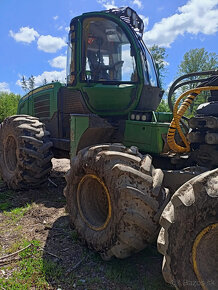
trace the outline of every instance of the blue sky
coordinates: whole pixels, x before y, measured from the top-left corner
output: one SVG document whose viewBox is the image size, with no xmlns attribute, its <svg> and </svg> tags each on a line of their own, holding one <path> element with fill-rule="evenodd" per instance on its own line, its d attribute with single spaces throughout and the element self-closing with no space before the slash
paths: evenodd
<svg viewBox="0 0 218 290">
<path fill-rule="evenodd" d="M 165 47 L 168 55 L 167 60 L 167 72 L 165 80 L 165 88 L 176 77 L 178 66 L 182 60 L 184 53 L 194 48 L 200 48 L 204 47 L 208 52 L 218 52 L 218 0 L 135 0 L 39 0 L 35 1 L 31 0 L 0 0 L 0 10 L 1 14 L 0 23 L 0 33 L 1 39 L 0 52 L 0 91 L 4 91 L 22 94 L 23 96 L 24 92 L 20 86 L 20 81 L 22 74 L 28 78 L 31 75 L 35 76 L 36 84 L 38 87 L 45 77 L 48 81 L 55 79 L 64 81 L 65 77 L 66 55 L 66 45 L 68 29 L 70 21 L 73 17 L 89 11 L 95 11 L 107 9 L 114 7 L 130 6 L 137 11 L 144 21 L 145 27 L 144 36 L 144 40 L 148 47 L 154 44 Z"/>
</svg>

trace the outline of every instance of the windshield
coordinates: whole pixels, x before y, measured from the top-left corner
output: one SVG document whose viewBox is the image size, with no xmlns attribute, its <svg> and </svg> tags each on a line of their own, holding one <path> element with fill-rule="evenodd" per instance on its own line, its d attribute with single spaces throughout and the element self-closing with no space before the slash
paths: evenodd
<svg viewBox="0 0 218 290">
<path fill-rule="evenodd" d="M 154 62 L 150 53 L 142 40 L 140 40 L 140 44 L 142 49 L 141 60 L 142 58 L 143 70 L 145 83 L 146 85 L 149 84 L 154 87 L 158 87 L 160 86 L 159 83 L 157 76 L 157 74 Z"/>
<path fill-rule="evenodd" d="M 83 25 L 83 80 L 98 82 L 99 81 L 109 81 L 132 82 L 136 82 L 137 80 L 136 64 L 131 45 L 124 31 L 115 23 L 105 18 L 88 18 L 84 20 Z"/>
</svg>

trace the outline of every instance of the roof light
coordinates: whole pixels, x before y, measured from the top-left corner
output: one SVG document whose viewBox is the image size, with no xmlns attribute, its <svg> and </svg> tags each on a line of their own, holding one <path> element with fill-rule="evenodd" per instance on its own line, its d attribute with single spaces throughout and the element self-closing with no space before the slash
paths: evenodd
<svg viewBox="0 0 218 290">
<path fill-rule="evenodd" d="M 135 20 L 136 20 L 137 16 L 137 15 L 134 11 L 132 14 L 132 19 Z"/>
<path fill-rule="evenodd" d="M 130 17 L 131 17 L 132 12 L 130 8 L 127 8 L 126 11 L 127 16 Z"/>
</svg>

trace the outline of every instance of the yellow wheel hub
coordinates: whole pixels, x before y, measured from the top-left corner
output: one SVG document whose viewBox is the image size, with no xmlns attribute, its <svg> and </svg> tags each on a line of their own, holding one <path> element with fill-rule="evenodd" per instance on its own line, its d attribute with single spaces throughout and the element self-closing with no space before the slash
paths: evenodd
<svg viewBox="0 0 218 290">
<path fill-rule="evenodd" d="M 81 179 L 78 185 L 77 192 L 77 199 L 78 209 L 81 217 L 86 224 L 93 230 L 98 231 L 104 230 L 107 226 L 111 218 L 112 207 L 111 206 L 111 200 L 109 192 L 104 182 L 97 176 L 93 174 L 87 174 Z"/>
<path fill-rule="evenodd" d="M 218 237 L 218 223 L 216 223 L 208 226 L 203 229 L 197 236 L 194 242 L 192 249 L 192 259 L 194 271 L 198 280 L 198 284 L 201 285 L 202 289 L 206 290 L 210 284 L 208 283 L 215 283 L 214 274 L 217 270 L 215 265 L 217 265 L 217 257 L 218 251 L 217 253 Z"/>
</svg>

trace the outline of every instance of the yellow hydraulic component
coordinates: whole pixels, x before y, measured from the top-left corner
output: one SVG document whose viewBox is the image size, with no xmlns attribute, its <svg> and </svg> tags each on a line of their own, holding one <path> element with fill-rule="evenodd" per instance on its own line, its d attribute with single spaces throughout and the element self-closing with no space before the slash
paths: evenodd
<svg viewBox="0 0 218 290">
<path fill-rule="evenodd" d="M 197 96 L 197 95 L 203 91 L 210 90 L 218 90 L 218 86 L 206 86 L 204 87 L 200 87 L 189 90 L 182 94 L 177 100 L 174 106 L 173 111 L 173 119 L 170 125 L 167 136 L 167 142 L 171 150 L 175 152 L 182 153 L 189 152 L 190 150 L 190 144 L 183 133 L 181 128 L 180 125 L 180 121 L 185 112 L 190 105 Z M 175 141 L 175 134 L 176 130 L 177 130 L 185 146 L 185 147 L 178 145 Z M 182 104 L 178 111 L 179 102 L 186 96 L 187 96 L 188 94 L 188 96 Z"/>
<path fill-rule="evenodd" d="M 192 250 L 192 259 L 194 271 L 201 286 L 203 290 L 205 290 L 207 289 L 205 284 L 200 274 L 197 264 L 197 259 L 196 261 L 197 255 L 197 248 L 202 239 L 203 238 L 204 238 L 206 234 L 207 234 L 212 230 L 214 230 L 217 226 L 218 228 L 218 223 L 214 223 L 216 224 L 212 224 L 203 229 L 197 236 L 193 245 Z"/>
</svg>

